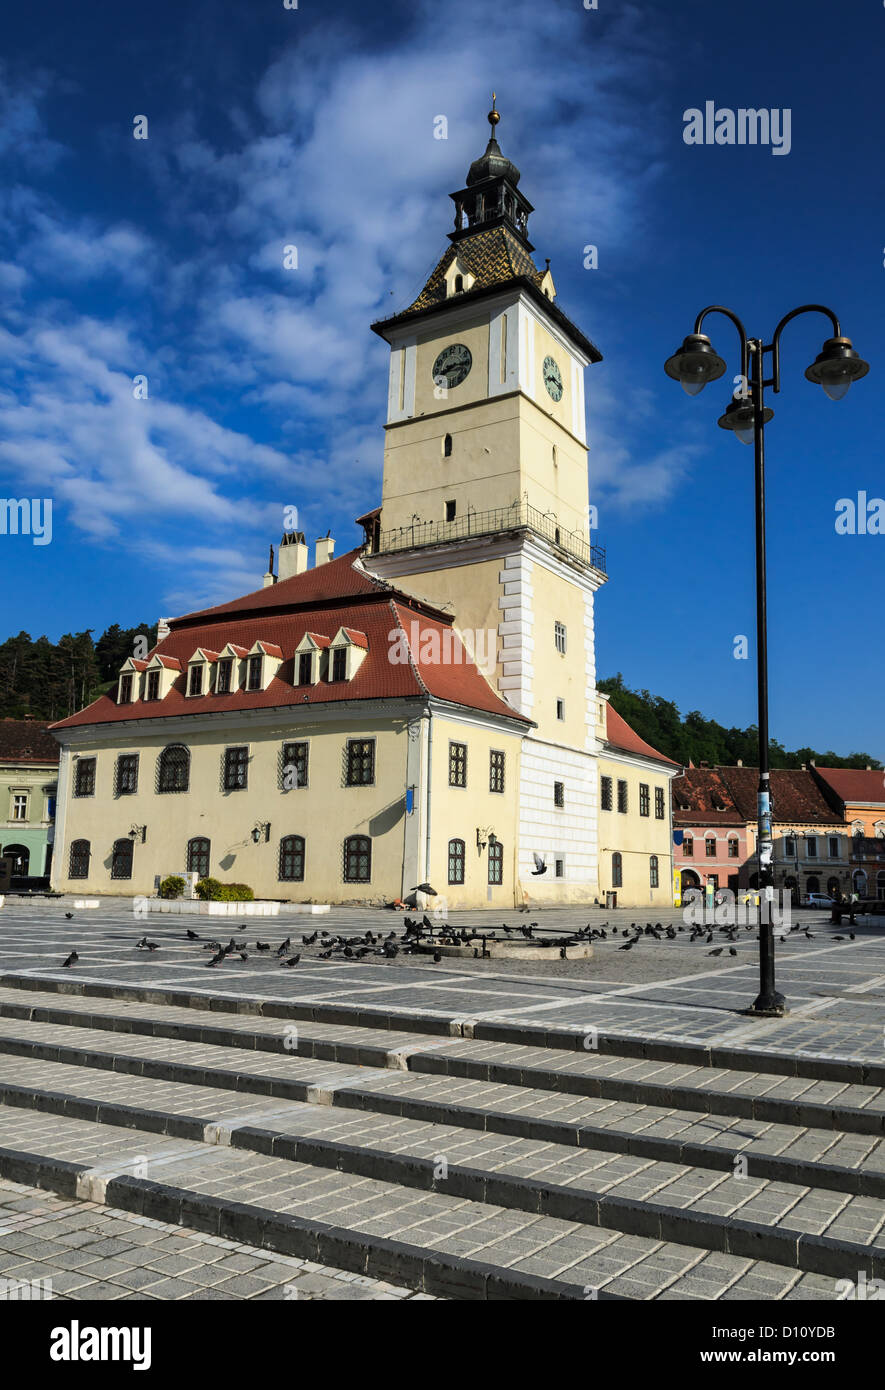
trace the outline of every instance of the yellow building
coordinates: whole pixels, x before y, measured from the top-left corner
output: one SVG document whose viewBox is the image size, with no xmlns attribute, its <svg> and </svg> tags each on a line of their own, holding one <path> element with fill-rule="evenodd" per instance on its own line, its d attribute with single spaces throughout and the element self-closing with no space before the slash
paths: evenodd
<svg viewBox="0 0 885 1390">
<path fill-rule="evenodd" d="M 599 852 L 600 901 L 611 907 L 667 908 L 673 905 L 673 858 L 671 782 L 683 769 L 641 739 L 610 705 L 607 696 L 597 692 L 598 735 L 601 745 L 599 760 L 600 783 Z"/>
<path fill-rule="evenodd" d="M 496 144 L 497 110 L 492 110 L 492 137 L 458 193 L 452 242 L 412 306 L 373 327 L 391 347 L 382 505 L 362 518 L 366 546 L 334 561 L 329 538 L 317 543 L 316 568 L 309 570 L 303 534 L 283 536 L 277 577 L 268 572 L 263 588 L 234 602 L 161 624 L 157 649 L 145 660 L 124 663 L 117 690 L 54 729 L 61 743 L 59 851 L 53 883 L 64 890 L 150 892 L 159 876 L 185 870 L 249 884 L 259 896 L 325 901 L 390 900 L 429 880 L 450 905 L 591 902 L 599 896 L 599 757 L 628 765 L 630 778 L 651 764 L 657 786 L 668 774 L 660 755 L 610 740 L 595 687 L 594 594 L 606 580 L 603 552 L 590 541 L 583 373 L 601 354 L 557 306 L 552 274 L 534 266 L 527 228 L 531 207 L 518 187 L 520 174 Z M 622 854 L 664 855 L 663 827 L 653 817 L 632 823 Z M 643 901 L 638 858 L 622 891 Z M 670 873 L 661 858 L 660 880 L 665 897 Z"/>
</svg>

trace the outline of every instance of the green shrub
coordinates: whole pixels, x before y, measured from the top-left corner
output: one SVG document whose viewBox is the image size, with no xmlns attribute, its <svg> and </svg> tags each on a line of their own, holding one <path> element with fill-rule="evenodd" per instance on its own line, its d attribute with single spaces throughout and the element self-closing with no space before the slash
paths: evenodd
<svg viewBox="0 0 885 1390">
<path fill-rule="evenodd" d="M 171 899 L 180 897 L 184 890 L 186 885 L 184 877 L 175 875 L 170 875 L 163 879 L 159 886 L 159 897 L 166 899 Z"/>
<path fill-rule="evenodd" d="M 219 880 L 208 876 L 200 879 L 196 885 L 195 890 L 197 897 L 203 900 L 220 900 L 223 886 Z"/>
<path fill-rule="evenodd" d="M 225 901 L 253 901 L 255 896 L 252 888 L 246 884 L 236 883 L 223 885 L 220 894 L 221 899 Z"/>
</svg>

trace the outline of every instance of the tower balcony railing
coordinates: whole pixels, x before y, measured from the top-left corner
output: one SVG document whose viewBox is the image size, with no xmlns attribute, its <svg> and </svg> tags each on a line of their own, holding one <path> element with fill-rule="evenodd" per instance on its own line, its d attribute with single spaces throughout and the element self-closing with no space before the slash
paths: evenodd
<svg viewBox="0 0 885 1390">
<path fill-rule="evenodd" d="M 551 516 L 524 502 L 517 502 L 510 506 L 482 512 L 469 512 L 450 521 L 422 521 L 417 519 L 406 525 L 381 531 L 377 548 L 378 554 L 440 544 L 450 541 L 528 529 L 584 564 L 606 573 L 606 548 L 585 541 L 580 530 L 568 531 Z"/>
</svg>

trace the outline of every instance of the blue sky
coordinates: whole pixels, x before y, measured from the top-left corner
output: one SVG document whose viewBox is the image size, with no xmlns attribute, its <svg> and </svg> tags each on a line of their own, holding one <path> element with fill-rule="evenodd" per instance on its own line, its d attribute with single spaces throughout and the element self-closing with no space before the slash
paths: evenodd
<svg viewBox="0 0 885 1390">
<path fill-rule="evenodd" d="M 781 315 L 807 300 L 831 305 L 872 371 L 836 405 L 802 375 L 829 332 L 824 318 L 806 315 L 785 330 L 782 390 L 767 435 L 772 736 L 786 744 L 885 755 L 882 710 L 885 655 L 877 625 L 885 536 L 835 534 L 839 498 L 884 495 L 881 411 L 883 244 L 881 173 L 883 5 L 745 3 L 737 12 L 699 0 L 673 5 L 511 0 L 491 11 L 460 0 L 363 5 L 344 0 L 172 4 L 50 3 L 8 14 L 0 86 L 0 463 L 3 496 L 54 498 L 53 544 L 0 536 L 5 635 L 124 625 L 224 599 L 258 584 L 287 506 L 296 505 L 310 540 L 332 528 L 340 551 L 359 540 L 352 518 L 380 499 L 387 350 L 368 325 L 408 303 L 447 244 L 453 190 L 485 145 L 490 90 L 498 91 L 500 145 L 522 170 L 538 264 L 549 254 L 562 307 L 600 347 L 606 360 L 588 372 L 591 491 L 611 575 L 597 602 L 598 669 L 739 727 L 755 721 L 752 451 L 715 426 L 737 366 L 737 336 L 723 318 L 708 324 L 729 376 L 689 400 L 662 367 L 708 302 L 734 307 L 752 335 L 768 338 Z M 791 110 L 791 149 L 686 145 L 682 113 L 709 100 L 721 107 Z M 736 635 L 751 637 L 751 660 L 733 659 Z M 298 270 L 282 269 L 282 246 L 298 245 Z M 599 269 L 583 269 L 584 245 L 598 246 Z M 433 139 L 434 117 L 447 116 L 448 140 Z M 148 116 L 148 140 L 132 138 L 137 115 Z M 147 377 L 148 400 L 133 399 L 135 376 Z"/>
</svg>

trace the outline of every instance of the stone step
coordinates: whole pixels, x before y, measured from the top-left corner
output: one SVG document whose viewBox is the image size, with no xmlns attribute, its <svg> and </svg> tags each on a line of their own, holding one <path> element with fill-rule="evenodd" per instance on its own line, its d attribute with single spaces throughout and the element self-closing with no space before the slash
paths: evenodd
<svg viewBox="0 0 885 1390">
<path fill-rule="evenodd" d="M 322 999 L 244 998 L 236 993 L 225 994 L 222 986 L 193 989 L 101 983 L 70 978 L 56 980 L 21 974 L 0 975 L 0 988 L 156 1005 L 235 1015 L 313 1022 L 433 1036 L 456 1037 L 574 1053 L 592 1030 L 592 999 L 587 997 L 588 1024 L 557 1025 L 551 1016 L 545 1024 L 452 1016 L 444 1010 L 403 1010 L 368 1004 L 339 1003 Z M 806 1053 L 779 1051 L 775 1045 L 763 1049 L 740 1045 L 716 1046 L 629 1033 L 599 1032 L 596 1041 L 598 1054 L 679 1063 L 694 1067 L 719 1068 L 831 1081 L 882 1089 L 885 1085 L 885 1062 L 877 1063 L 851 1056 L 821 1055 L 820 1049 Z"/>
<path fill-rule="evenodd" d="M 581 1300 L 696 1298 L 705 1299 L 824 1299 L 836 1297 L 833 1277 L 774 1265 L 731 1250 L 715 1251 L 579 1223 L 539 1211 L 525 1212 L 454 1196 L 232 1147 L 212 1146 L 135 1129 L 123 1130 L 83 1120 L 0 1106 L 0 1176 L 225 1238 L 457 1299 Z M 731 1227 L 730 1238 L 740 1241 L 740 1231 Z"/>
<path fill-rule="evenodd" d="M 86 996 L 28 992 L 0 988 L 0 1018 L 50 1022 L 72 1026 L 289 1054 L 352 1065 L 400 1069 L 672 1109 L 868 1135 L 885 1135 L 885 1092 L 881 1087 L 831 1079 L 790 1076 L 778 1071 L 752 1071 L 604 1053 L 585 1049 L 583 1036 L 577 1038 L 574 1052 L 457 1037 L 448 1038 L 362 1026 L 307 1021 L 288 1024 L 281 1018 L 130 1001 L 102 1007 Z"/>
<path fill-rule="evenodd" d="M 856 1268 L 885 1273 L 885 1247 L 880 1236 L 885 1216 L 881 1201 L 823 1187 L 816 1179 L 821 1169 L 808 1164 L 806 1185 L 765 1176 L 767 1155 L 747 1154 L 745 1169 L 736 1166 L 735 1138 L 721 1134 L 720 1165 L 710 1165 L 711 1150 L 699 1147 L 699 1163 L 669 1161 L 593 1145 L 594 1136 L 582 1133 L 583 1146 L 555 1142 L 556 1129 L 542 1141 L 489 1126 L 460 1122 L 466 1114 L 458 1105 L 445 1106 L 438 1122 L 414 1122 L 414 1109 L 366 1118 L 364 1093 L 334 1090 L 335 1102 L 358 1100 L 359 1115 L 324 1105 L 273 1102 L 245 1105 L 238 1092 L 178 1082 L 112 1074 L 45 1061 L 18 1062 L 12 1079 L 0 1081 L 0 1098 L 5 1104 L 189 1139 L 253 1148 L 276 1157 L 302 1158 L 366 1176 L 383 1177 L 408 1186 L 444 1188 L 465 1197 L 660 1239 L 680 1240 L 700 1248 L 743 1254 L 817 1272 L 848 1275 Z M 434 1181 L 440 1160 L 446 1163 L 446 1179 Z M 786 1164 L 786 1173 L 795 1177 L 801 1166 Z M 391 1083 L 411 1080 L 407 1076 L 388 1074 Z"/>
</svg>

